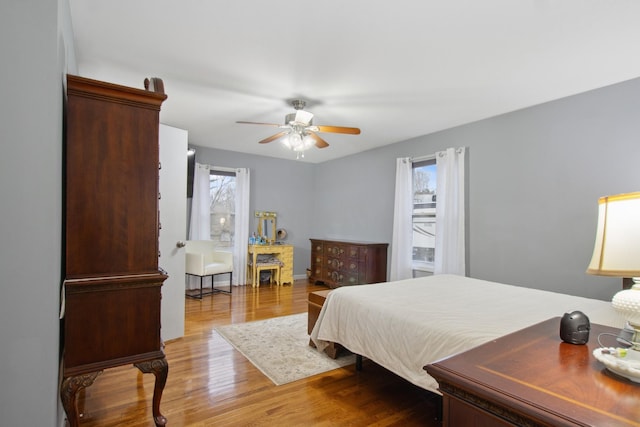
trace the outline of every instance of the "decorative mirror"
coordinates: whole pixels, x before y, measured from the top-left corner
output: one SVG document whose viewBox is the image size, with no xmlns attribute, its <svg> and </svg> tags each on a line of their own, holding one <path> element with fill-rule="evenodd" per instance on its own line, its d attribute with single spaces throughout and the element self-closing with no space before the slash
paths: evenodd
<svg viewBox="0 0 640 427">
<path fill-rule="evenodd" d="M 273 244 L 276 238 L 276 219 L 277 215 L 276 212 L 262 211 L 255 211 L 255 216 L 257 219 L 257 231 L 258 237 L 264 237 L 266 243 Z"/>
</svg>

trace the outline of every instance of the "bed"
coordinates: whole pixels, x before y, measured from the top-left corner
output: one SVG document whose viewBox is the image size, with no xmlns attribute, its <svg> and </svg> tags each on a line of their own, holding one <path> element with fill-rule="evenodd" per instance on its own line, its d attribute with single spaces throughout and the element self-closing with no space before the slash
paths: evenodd
<svg viewBox="0 0 640 427">
<path fill-rule="evenodd" d="M 452 275 L 437 275 L 386 283 L 336 288 L 328 295 L 310 336 L 320 352 L 331 342 L 338 343 L 354 353 L 369 359 L 416 385 L 439 394 L 437 381 L 422 370 L 424 366 L 437 360 L 466 350 L 499 337 L 553 317 L 561 316 L 566 312 L 579 310 L 587 314 L 591 322 L 621 328 L 626 321 L 613 310 L 610 302 Z"/>
</svg>

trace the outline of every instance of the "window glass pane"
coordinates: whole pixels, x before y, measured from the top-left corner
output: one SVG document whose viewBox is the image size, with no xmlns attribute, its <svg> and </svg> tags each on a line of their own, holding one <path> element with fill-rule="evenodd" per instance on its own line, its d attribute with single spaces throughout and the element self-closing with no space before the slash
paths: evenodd
<svg viewBox="0 0 640 427">
<path fill-rule="evenodd" d="M 210 203 L 211 229 L 210 233 L 211 239 L 215 242 L 217 247 L 233 247 L 234 240 L 235 218 L 235 185 L 236 181 L 235 174 L 219 171 L 211 170 L 210 175 Z"/>
<path fill-rule="evenodd" d="M 437 182 L 436 181 L 436 166 L 435 159 L 426 161 L 413 163 L 413 214 L 412 218 L 413 228 L 413 270 L 433 272 L 435 249 L 435 215 Z"/>
</svg>

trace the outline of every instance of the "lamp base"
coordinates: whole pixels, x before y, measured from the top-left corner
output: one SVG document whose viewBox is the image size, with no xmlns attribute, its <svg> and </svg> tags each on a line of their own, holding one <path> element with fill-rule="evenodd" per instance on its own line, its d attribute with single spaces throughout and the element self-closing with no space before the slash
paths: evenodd
<svg viewBox="0 0 640 427">
<path fill-rule="evenodd" d="M 635 278 L 633 278 L 634 284 L 630 289 L 621 290 L 614 295 L 612 299 L 612 305 L 616 311 L 622 315 L 631 325 L 637 329 L 640 329 L 640 282 Z"/>
<path fill-rule="evenodd" d="M 640 351 L 632 349 L 622 348 L 598 348 L 593 351 L 594 357 L 600 362 L 604 364 L 608 370 L 618 375 L 640 384 Z"/>
</svg>

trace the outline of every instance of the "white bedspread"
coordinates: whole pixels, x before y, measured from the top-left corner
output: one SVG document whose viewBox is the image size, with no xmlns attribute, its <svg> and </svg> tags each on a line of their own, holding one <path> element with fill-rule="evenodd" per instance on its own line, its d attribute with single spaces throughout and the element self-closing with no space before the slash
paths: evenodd
<svg viewBox="0 0 640 427">
<path fill-rule="evenodd" d="M 437 393 L 437 382 L 422 369 L 425 365 L 534 324 L 576 310 L 584 312 L 591 322 L 622 328 L 625 320 L 613 310 L 610 302 L 450 275 L 438 275 L 394 282 L 338 288 L 329 294 L 311 335 L 319 350 L 325 349 L 327 342 L 341 343 L 346 348 L 371 360 L 420 387 Z"/>
</svg>

